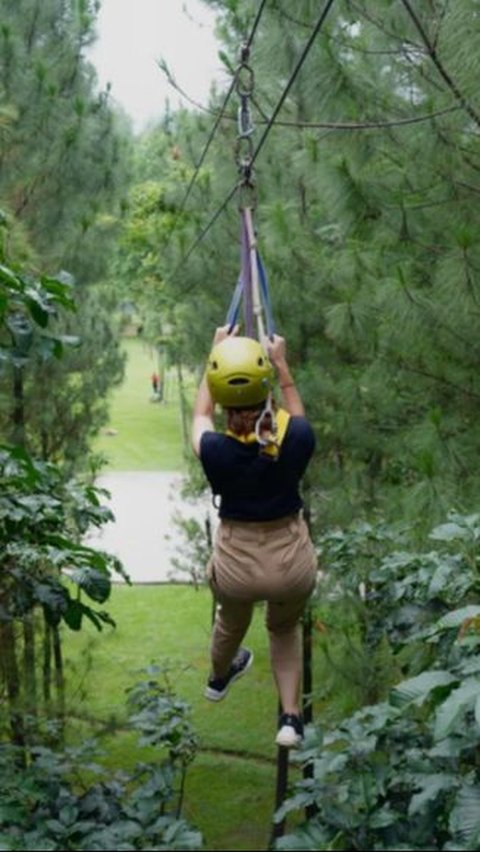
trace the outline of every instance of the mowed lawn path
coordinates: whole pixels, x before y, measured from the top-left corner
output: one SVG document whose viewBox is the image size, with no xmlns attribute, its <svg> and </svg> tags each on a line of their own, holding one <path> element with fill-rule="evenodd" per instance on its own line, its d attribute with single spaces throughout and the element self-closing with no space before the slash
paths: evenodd
<svg viewBox="0 0 480 852">
<path fill-rule="evenodd" d="M 107 461 L 104 471 L 183 471 L 185 467 L 183 452 L 183 430 L 179 399 L 178 383 L 173 369 L 169 370 L 166 377 L 163 402 L 153 401 L 151 378 L 152 373 L 159 372 L 158 356 L 154 349 L 138 338 L 126 338 L 122 346 L 127 356 L 125 377 L 121 385 L 111 392 L 109 424 L 95 441 L 93 449 L 103 454 Z M 190 376 L 186 389 L 191 399 L 194 391 L 194 383 Z"/>
<path fill-rule="evenodd" d="M 94 449 L 108 461 L 97 479 L 97 485 L 107 490 L 111 496 L 104 501 L 112 510 L 115 520 L 89 536 L 86 543 L 107 551 L 119 557 L 132 581 L 136 583 L 165 582 L 172 579 L 186 579 L 187 575 L 175 571 L 173 560 L 182 541 L 182 534 L 174 519 L 195 517 L 202 525 L 208 518 L 213 526 L 216 516 L 208 497 L 194 502 L 185 500 L 180 493 L 185 466 L 184 453 L 185 431 L 190 425 L 182 420 L 178 382 L 174 369 L 167 371 L 162 402 L 156 401 L 152 393 L 151 374 L 160 372 L 157 353 L 138 337 L 124 340 L 124 348 L 127 358 L 124 382 L 111 393 L 109 423 L 95 443 Z M 195 390 L 192 378 L 187 375 L 185 393 L 191 399 Z"/>
</svg>

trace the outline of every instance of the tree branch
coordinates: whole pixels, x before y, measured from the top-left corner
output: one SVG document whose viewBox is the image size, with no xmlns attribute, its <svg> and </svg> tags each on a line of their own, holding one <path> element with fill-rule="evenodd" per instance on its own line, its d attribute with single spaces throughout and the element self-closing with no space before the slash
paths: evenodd
<svg viewBox="0 0 480 852">
<path fill-rule="evenodd" d="M 410 4 L 410 0 L 400 0 L 406 9 L 415 25 L 423 41 L 428 53 L 439 73 L 461 105 L 476 124 L 480 127 L 480 116 L 465 97 L 439 58 L 435 45 L 431 42 L 420 20 Z"/>
</svg>

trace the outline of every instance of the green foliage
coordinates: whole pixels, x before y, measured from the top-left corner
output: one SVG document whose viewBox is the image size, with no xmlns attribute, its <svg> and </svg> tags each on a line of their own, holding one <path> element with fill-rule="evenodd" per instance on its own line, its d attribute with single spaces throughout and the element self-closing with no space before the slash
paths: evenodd
<svg viewBox="0 0 480 852">
<path fill-rule="evenodd" d="M 369 626 L 364 638 L 367 645 L 383 634 L 393 650 L 403 673 L 381 702 L 366 706 L 327 732 L 318 727 L 310 730 L 299 760 L 313 762 L 313 778 L 302 782 L 277 814 L 277 819 L 308 805 L 316 805 L 317 815 L 303 828 L 277 842 L 280 849 L 316 849 L 319 836 L 325 849 L 472 849 L 478 840 L 478 817 L 474 811 L 479 799 L 477 756 L 480 743 L 480 667 L 478 662 L 480 609 L 478 602 L 479 565 L 478 540 L 480 516 L 451 513 L 447 521 L 434 529 L 430 536 L 444 549 L 421 553 L 393 549 L 394 537 L 369 528 L 334 534 L 326 544 L 337 556 L 332 562 L 335 579 L 334 589 L 340 606 L 353 595 L 360 576 L 365 585 L 360 616 Z M 349 559 L 350 571 L 344 568 Z"/>
<path fill-rule="evenodd" d="M 91 525 L 100 526 L 111 518 L 111 513 L 100 504 L 102 492 L 90 485 L 65 480 L 63 473 L 55 465 L 33 460 L 21 447 L 0 446 L 0 479 L 2 483 L 0 502 L 0 644 L 1 656 L 0 677 L 9 701 L 11 739 L 22 749 L 28 740 L 38 738 L 37 721 L 40 710 L 50 716 L 54 710 L 53 694 L 55 690 L 56 712 L 61 713 L 64 706 L 64 680 L 59 629 L 61 622 L 74 632 L 81 629 L 86 618 L 100 631 L 107 625 L 115 626 L 113 619 L 104 608 L 99 608 L 110 596 L 112 574 L 118 573 L 128 580 L 120 562 L 116 557 L 80 544 L 79 539 Z"/>
<path fill-rule="evenodd" d="M 104 763 L 113 770 L 120 765 L 128 772 L 139 757 L 133 738 L 126 728 L 123 705 L 119 698 L 127 687 L 139 679 L 136 671 L 151 661 L 168 660 L 170 678 L 177 695 L 192 706 L 192 722 L 199 738 L 199 752 L 187 772 L 183 813 L 204 835 L 206 849 L 266 849 L 273 813 L 273 794 L 275 782 L 275 736 L 278 699 L 271 673 L 263 606 L 256 607 L 248 636 L 248 646 L 254 651 L 255 663 L 248 676 L 237 683 L 232 697 L 216 706 L 202 697 L 209 670 L 209 638 L 213 603 L 209 589 L 203 585 L 197 592 L 191 584 L 135 584 L 130 587 L 115 582 L 108 608 L 118 628 L 100 635 L 89 623 L 81 633 L 63 631 L 65 667 L 69 687 L 67 697 L 68 731 L 84 736 L 84 726 L 77 719 L 95 719 L 95 730 L 106 732 L 102 740 L 105 753 Z M 90 670 L 85 674 L 85 652 L 94 659 Z M 292 766 L 291 779 L 301 774 Z M 314 649 L 314 659 L 321 660 Z"/>
<path fill-rule="evenodd" d="M 183 539 L 177 549 L 176 554 L 171 560 L 174 567 L 172 574 L 176 577 L 184 572 L 197 590 L 200 584 L 206 582 L 206 569 L 210 557 L 212 545 L 211 523 L 208 513 L 202 525 L 195 517 L 186 517 L 177 512 L 172 519 Z"/>
<path fill-rule="evenodd" d="M 74 320 L 61 310 L 53 315 L 51 302 L 41 298 L 34 280 L 30 283 L 29 309 L 37 329 L 32 336 L 23 316 L 10 316 L 7 329 L 15 341 L 16 356 L 13 368 L 0 371 L 1 438 L 28 445 L 32 453 L 76 470 L 85 466 L 90 442 L 107 418 L 105 395 L 109 387 L 121 379 L 123 364 L 115 338 L 116 294 L 101 287 L 108 275 L 111 246 L 115 238 L 118 209 L 128 170 L 130 135 L 127 125 L 113 110 L 106 93 L 97 93 L 94 72 L 85 57 L 85 49 L 93 37 L 94 20 L 99 7 L 96 3 L 56 0 L 30 3 L 21 1 L 2 9 L 2 73 L 0 77 L 0 107 L 5 104 L 6 130 L 0 137 L 1 176 L 0 194 L 5 215 L 1 225 L 0 261 L 10 266 L 21 262 L 23 278 L 38 279 L 50 298 L 54 280 L 43 275 L 45 269 L 58 270 L 58 278 L 70 283 L 69 299 L 76 309 Z M 43 335 L 47 310 L 50 314 L 50 335 Z M 51 355 L 64 357 L 52 362 Z"/>
<path fill-rule="evenodd" d="M 113 337 L 112 323 L 105 318 L 105 309 L 115 304 L 105 291 L 98 289 L 79 295 L 70 276 L 36 278 L 3 262 L 0 266 L 0 397 L 3 401 L 0 431 L 4 438 L 29 447 L 34 454 L 74 469 L 85 462 L 91 438 L 107 420 L 105 394 L 109 387 L 122 379 L 123 358 Z M 77 336 L 79 315 L 90 323 L 87 338 L 83 339 Z M 74 319 L 67 319 L 67 314 L 74 314 Z M 50 405 L 44 405 L 47 396 Z"/>
<path fill-rule="evenodd" d="M 197 739 L 188 720 L 188 705 L 175 697 L 171 682 L 171 674 L 176 668 L 167 664 L 161 669 L 157 666 L 152 666 L 144 671 L 148 679 L 138 682 L 128 693 L 128 705 L 131 711 L 130 722 L 142 732 L 140 745 L 161 745 L 168 749 L 169 756 L 172 762 L 177 762 L 185 769 L 194 758 L 197 745 Z M 163 676 L 163 683 L 159 683 L 158 676 L 161 672 Z"/>
<path fill-rule="evenodd" d="M 0 149 L 4 162 L 0 184 L 0 191 L 15 219 L 26 223 L 34 249 L 38 253 L 43 267 L 71 270 L 79 280 L 86 281 L 85 271 L 92 268 L 92 249 L 98 238 L 95 225 L 103 208 L 115 200 L 126 173 L 125 158 L 129 143 L 128 127 L 112 110 L 107 93 L 97 92 L 93 69 L 85 59 L 85 47 L 92 41 L 97 6 L 72 0 L 46 0 L 42 3 L 21 2 L 4 4 L 2 19 L 2 53 L 3 57 L 0 96 L 2 103 L 15 112 L 4 141 L 0 138 Z M 99 276 L 89 274 L 89 281 Z M 96 263 L 102 260 L 97 253 Z"/>
<path fill-rule="evenodd" d="M 185 771 L 195 752 L 195 736 L 188 721 L 188 707 L 174 696 L 168 681 L 168 671 L 152 669 L 146 672 L 147 679 L 136 684 L 129 692 L 131 711 L 129 723 L 138 736 L 140 744 L 147 742 L 156 744 L 157 754 L 135 766 L 131 772 L 106 770 L 97 762 L 101 754 L 99 744 L 91 739 L 80 746 L 56 751 L 44 746 L 31 748 L 27 766 L 19 766 L 17 749 L 9 745 L 0 745 L 0 843 L 4 850 L 84 850 L 201 849 L 201 835 L 190 827 L 181 816 L 182 797 Z"/>
<path fill-rule="evenodd" d="M 77 543 L 79 532 L 83 532 L 92 524 L 98 527 L 112 518 L 110 511 L 101 506 L 99 498 L 101 492 L 93 486 L 65 483 L 62 475 L 54 465 L 34 461 L 20 448 L 0 447 L 0 475 L 2 482 L 2 494 L 0 502 L 0 537 L 4 544 L 1 555 L 3 619 L 19 618 L 40 603 L 50 624 L 58 624 L 62 617 L 73 629 L 79 629 L 82 617 L 86 615 L 101 629 L 102 621 L 109 621 L 106 613 L 93 611 L 80 600 L 79 593 L 72 597 L 69 588 L 71 582 L 95 602 L 104 603 L 110 595 L 110 574 L 116 572 L 126 576 L 118 559 Z M 65 581 L 60 580 L 66 570 Z"/>
<path fill-rule="evenodd" d="M 8 703 L 11 740 L 25 757 L 27 741 L 38 736 L 39 684 L 41 671 L 43 707 L 48 715 L 52 709 L 52 679 L 55 672 L 58 712 L 63 712 L 64 684 L 59 626 L 62 619 L 72 630 L 79 631 L 86 617 L 101 631 L 105 624 L 114 624 L 109 614 L 85 603 L 84 596 L 102 605 L 110 596 L 112 571 L 127 578 L 118 559 L 80 544 L 81 538 L 91 525 L 102 526 L 112 515 L 100 505 L 100 490 L 89 484 L 67 480 L 64 469 L 47 462 L 34 459 L 26 450 L 24 370 L 37 351 L 46 362 L 61 355 L 63 340 L 51 332 L 51 323 L 60 308 L 74 308 L 69 286 L 64 282 L 46 276 L 39 281 L 2 263 L 0 267 L 0 340 L 3 364 L 13 377 L 12 437 L 16 445 L 0 445 L 0 479 L 2 483 L 0 502 L 0 678 Z M 36 627 L 43 630 L 40 670 Z"/>
<path fill-rule="evenodd" d="M 34 344 L 42 357 L 48 359 L 51 354 L 58 358 L 64 353 L 64 343 L 71 344 L 76 342 L 76 338 L 69 338 L 42 333 L 47 327 L 51 319 L 56 316 L 59 309 L 74 311 L 74 303 L 67 285 L 56 279 L 44 275 L 39 281 L 2 263 L 0 267 L 0 362 L 12 364 L 17 367 L 25 366 Z"/>
</svg>

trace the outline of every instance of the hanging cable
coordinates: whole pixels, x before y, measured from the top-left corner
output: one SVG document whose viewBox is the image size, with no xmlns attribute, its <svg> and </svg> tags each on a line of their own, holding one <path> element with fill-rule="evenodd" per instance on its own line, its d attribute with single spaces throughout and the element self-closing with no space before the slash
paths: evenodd
<svg viewBox="0 0 480 852">
<path fill-rule="evenodd" d="M 177 219 L 183 213 L 194 184 L 205 159 L 218 127 L 222 119 L 230 97 L 235 87 L 236 82 L 235 77 L 232 80 L 220 111 L 218 114 L 208 138 L 190 181 L 183 199 L 178 210 L 176 213 Z"/>
<path fill-rule="evenodd" d="M 253 152 L 250 161 L 250 169 L 252 168 L 267 138 L 269 133 L 275 122 L 276 117 L 288 94 L 316 38 L 319 33 L 329 11 L 335 0 L 327 0 L 326 4 L 294 70 L 280 98 L 256 148 Z M 188 250 L 175 269 L 171 277 L 174 277 L 182 267 L 219 217 L 237 191 L 238 186 L 235 184 L 213 216 Z M 196 284 L 195 283 L 184 290 L 181 296 L 184 296 L 191 291 Z"/>
<path fill-rule="evenodd" d="M 339 122 L 317 121 L 300 121 L 276 120 L 274 126 L 295 129 L 312 128 L 338 130 L 343 131 L 372 130 L 418 123 L 456 111 L 464 109 L 463 105 L 457 105 L 421 115 L 399 118 L 373 120 L 368 122 Z M 216 118 L 221 114 L 213 108 L 204 106 L 188 95 L 176 82 L 172 77 L 168 75 L 167 79 L 170 85 L 199 110 Z M 252 97 L 252 102 L 257 110 L 261 117 L 256 121 L 260 125 L 268 124 L 269 120 L 268 116 L 257 100 Z M 398 50 L 384 51 L 369 51 L 365 50 L 361 53 L 390 54 L 399 55 L 403 52 Z M 235 115 L 222 113 L 221 118 L 230 122 L 237 122 L 239 118 Z M 360 51 L 359 47 L 354 50 Z M 353 46 L 349 45 L 353 50 Z"/>
<path fill-rule="evenodd" d="M 217 116 L 194 172 L 191 178 L 184 197 L 177 212 L 178 218 L 183 212 L 201 167 L 205 159 L 218 127 L 222 119 L 229 100 L 233 91 L 237 84 L 238 69 L 231 82 L 220 111 Z M 266 0 L 262 0 L 250 33 L 244 44 L 244 49 L 249 50 L 259 24 Z"/>
<path fill-rule="evenodd" d="M 244 45 L 249 49 L 250 49 L 264 9 L 265 3 L 266 5 L 266 0 L 261 0 L 261 2 L 258 11 L 257 9 L 257 14 L 249 36 Z"/>
<path fill-rule="evenodd" d="M 302 53 L 275 109 L 265 129 L 254 153 L 251 166 L 253 166 L 262 148 L 280 110 L 300 70 L 332 6 L 335 0 L 327 0 L 326 4 Z"/>
<path fill-rule="evenodd" d="M 373 130 L 419 123 L 456 111 L 463 109 L 462 105 L 457 104 L 431 113 L 395 119 L 379 119 L 378 121 L 360 122 L 296 121 L 276 120 L 275 124 L 276 128 L 299 129 L 323 129 L 345 131 Z M 197 109 L 215 117 L 220 114 L 213 109 L 205 107 L 193 99 L 175 83 L 169 80 L 170 84 L 186 99 L 190 101 Z M 251 101 L 262 117 L 257 120 L 258 125 L 268 124 L 269 118 L 256 99 Z M 238 122 L 238 117 L 231 114 L 223 114 L 222 119 L 231 122 Z M 391 53 L 398 53 L 398 51 L 391 51 Z"/>
<path fill-rule="evenodd" d="M 210 229 L 227 206 L 232 198 L 236 193 L 238 188 L 236 182 L 235 184 L 221 205 L 216 211 L 202 231 L 198 236 L 194 242 L 189 248 L 186 253 L 182 258 L 170 277 L 173 278 L 184 265 L 193 252 L 204 238 Z M 185 289 L 182 295 L 186 294 L 196 285 L 192 285 L 191 287 Z"/>
</svg>

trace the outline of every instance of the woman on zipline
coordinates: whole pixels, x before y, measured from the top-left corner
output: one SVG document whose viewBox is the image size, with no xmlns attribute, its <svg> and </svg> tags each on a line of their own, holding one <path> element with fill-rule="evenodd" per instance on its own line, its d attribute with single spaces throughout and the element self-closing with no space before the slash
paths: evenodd
<svg viewBox="0 0 480 852">
<path fill-rule="evenodd" d="M 218 603 L 211 646 L 212 673 L 205 689 L 207 699 L 218 701 L 225 696 L 231 684 L 248 670 L 253 660 L 253 653 L 240 646 L 250 624 L 255 601 L 267 601 L 266 623 L 270 639 L 271 662 L 282 709 L 276 741 L 279 746 L 298 746 L 303 735 L 300 699 L 302 668 L 300 621 L 316 580 L 316 555 L 301 513 L 303 505 L 299 493 L 299 484 L 314 450 L 314 435 L 288 366 L 284 339 L 276 335 L 267 344 L 267 353 L 256 339 L 237 336 L 238 326 L 229 335 L 229 325 L 217 329 L 204 376 L 198 390 L 194 408 L 192 437 L 194 451 L 199 458 L 214 494 L 220 496 L 219 523 L 208 571 L 209 582 Z M 270 411 L 274 367 L 277 374 L 284 410 Z M 215 432 L 214 421 L 215 402 L 226 411 L 227 433 Z"/>
</svg>

